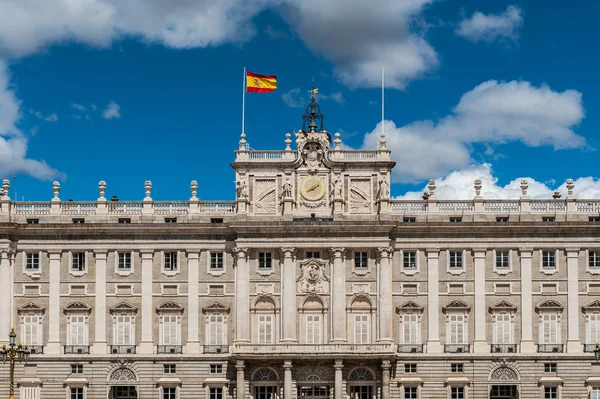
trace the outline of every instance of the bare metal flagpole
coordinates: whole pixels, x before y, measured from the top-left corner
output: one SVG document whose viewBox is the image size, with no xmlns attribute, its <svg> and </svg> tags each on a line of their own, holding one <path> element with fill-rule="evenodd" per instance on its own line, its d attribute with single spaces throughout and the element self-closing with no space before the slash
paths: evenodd
<svg viewBox="0 0 600 399">
<path fill-rule="evenodd" d="M 246 67 L 244 67 L 243 76 L 243 90 L 242 109 L 242 135 L 245 135 L 245 106 L 246 86 Z"/>
<path fill-rule="evenodd" d="M 385 81 L 384 66 L 382 66 L 382 73 L 381 71 L 382 77 L 381 75 L 382 83 L 382 117 L 381 136 L 383 137 L 385 136 L 384 119 L 384 89 Z"/>
</svg>

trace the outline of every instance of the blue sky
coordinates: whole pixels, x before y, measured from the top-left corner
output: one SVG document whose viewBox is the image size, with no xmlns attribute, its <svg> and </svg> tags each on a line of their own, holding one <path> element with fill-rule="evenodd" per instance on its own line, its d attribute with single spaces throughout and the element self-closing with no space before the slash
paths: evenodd
<svg viewBox="0 0 600 399">
<path fill-rule="evenodd" d="M 484 179 L 484 195 L 504 198 L 518 195 L 518 180 L 528 177 L 532 196 L 548 197 L 569 178 L 576 179 L 576 194 L 581 197 L 600 197 L 597 168 L 600 95 L 597 21 L 600 16 L 600 3 L 585 1 L 487 1 L 378 0 L 370 3 L 354 0 L 305 1 L 285 0 L 182 1 L 174 5 L 158 1 L 126 1 L 92 0 L 78 6 L 66 0 L 45 1 L 0 0 L 0 75 L 0 178 L 10 178 L 19 200 L 50 200 L 53 179 L 62 182 L 61 199 L 96 200 L 98 180 L 107 181 L 107 195 L 126 200 L 142 200 L 144 180 L 152 180 L 154 200 L 189 199 L 189 180 L 199 181 L 199 197 L 209 200 L 234 198 L 233 172 L 230 167 L 241 131 L 242 67 L 256 73 L 277 74 L 279 88 L 271 94 L 247 94 L 246 129 L 248 143 L 255 149 L 284 149 L 285 134 L 299 128 L 313 77 L 321 94 L 319 99 L 328 131 L 341 133 L 344 144 L 353 148 L 373 148 L 380 132 L 380 65 L 386 66 L 386 134 L 397 167 L 393 176 L 392 196 L 417 196 L 431 177 L 438 181 L 438 195 L 448 198 L 472 198 L 474 178 Z"/>
</svg>

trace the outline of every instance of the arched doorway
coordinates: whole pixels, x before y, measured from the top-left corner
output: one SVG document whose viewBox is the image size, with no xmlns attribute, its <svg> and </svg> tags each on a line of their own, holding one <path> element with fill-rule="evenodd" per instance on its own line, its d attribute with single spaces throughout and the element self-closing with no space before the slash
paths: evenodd
<svg viewBox="0 0 600 399">
<path fill-rule="evenodd" d="M 376 393 L 376 381 L 375 374 L 370 369 L 363 367 L 357 367 L 350 372 L 348 376 L 348 391 L 351 399 L 375 399 Z"/>
<path fill-rule="evenodd" d="M 332 381 L 330 373 L 323 366 L 307 366 L 300 369 L 297 376 L 298 398 L 303 399 L 329 399 L 330 397 Z"/>
<path fill-rule="evenodd" d="M 273 369 L 266 367 L 257 369 L 252 376 L 252 385 L 253 399 L 277 399 L 279 396 L 279 379 L 277 373 Z"/>
<path fill-rule="evenodd" d="M 108 379 L 109 390 L 108 395 L 108 399 L 138 399 L 137 384 L 138 380 L 136 374 L 131 369 L 124 367 L 119 367 L 111 372 Z"/>
<path fill-rule="evenodd" d="M 518 372 L 512 367 L 505 365 L 500 365 L 490 372 L 489 383 L 489 399 L 519 399 L 519 386 L 520 380 Z"/>
</svg>

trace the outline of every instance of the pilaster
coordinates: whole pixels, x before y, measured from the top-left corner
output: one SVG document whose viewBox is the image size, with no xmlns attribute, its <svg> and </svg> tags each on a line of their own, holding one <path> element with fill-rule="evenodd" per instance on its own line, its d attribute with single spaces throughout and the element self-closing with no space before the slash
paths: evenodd
<svg viewBox="0 0 600 399">
<path fill-rule="evenodd" d="M 439 336 L 439 248 L 431 248 L 427 250 L 428 288 L 428 304 L 427 308 L 428 322 L 428 329 L 427 352 L 430 353 L 441 353 L 442 349 Z"/>
<path fill-rule="evenodd" d="M 568 292 L 567 294 L 568 302 L 567 310 L 568 314 L 568 329 L 567 352 L 570 353 L 578 353 L 582 352 L 582 347 L 580 339 L 579 316 L 580 312 L 579 307 L 579 286 L 578 276 L 579 248 L 567 248 L 566 251 L 567 256 Z"/>
<path fill-rule="evenodd" d="M 331 251 L 333 258 L 333 265 L 332 272 L 333 276 L 332 293 L 332 328 L 333 336 L 330 342 L 335 342 L 342 343 L 347 341 L 346 320 L 346 294 L 345 255 L 345 248 L 341 248 L 332 248 Z"/>
<path fill-rule="evenodd" d="M 343 360 L 335 360 L 334 365 L 334 399 L 344 399 L 343 390 Z"/>
<path fill-rule="evenodd" d="M 296 266 L 294 260 L 295 248 L 282 248 L 281 251 L 283 260 L 282 275 L 282 342 L 297 342 L 296 332 L 297 318 L 296 293 Z"/>
<path fill-rule="evenodd" d="M 250 343 L 250 310 L 249 287 L 249 268 L 247 260 L 248 250 L 249 249 L 236 247 L 234 251 L 236 258 L 235 289 L 235 300 L 236 308 L 235 312 L 236 316 L 236 343 Z"/>
<path fill-rule="evenodd" d="M 533 330 L 532 287 L 532 248 L 520 248 L 521 270 L 521 329 L 522 333 L 521 340 L 521 353 L 532 353 L 537 352 L 533 340 Z"/>
<path fill-rule="evenodd" d="M 106 278 L 107 256 L 107 251 L 94 251 L 95 259 L 95 267 L 96 271 L 95 280 L 95 298 L 94 321 L 94 325 L 95 339 L 92 348 L 92 353 L 97 354 L 107 354 L 106 323 Z"/>
<path fill-rule="evenodd" d="M 245 376 L 244 374 L 245 364 L 243 360 L 237 360 L 235 365 L 236 369 L 236 399 L 245 399 Z"/>
<path fill-rule="evenodd" d="M 391 362 L 388 360 L 383 360 L 381 365 L 382 371 L 382 396 L 381 394 L 382 399 L 390 399 L 390 376 Z"/>
<path fill-rule="evenodd" d="M 11 310 L 14 306 L 13 301 L 13 297 L 11 293 L 11 288 L 14 283 L 14 277 L 11 272 L 11 258 L 13 251 L 11 248 L 2 248 L 0 251 L 0 344 L 8 344 L 8 335 L 12 326 Z"/>
<path fill-rule="evenodd" d="M 291 370 L 293 366 L 291 361 L 284 361 L 283 365 L 284 371 L 284 399 L 292 399 L 292 372 Z"/>
<path fill-rule="evenodd" d="M 199 253 L 193 251 L 187 253 L 188 265 L 188 318 L 188 340 L 184 352 L 194 354 L 200 353 L 199 330 L 199 282 Z"/>
<path fill-rule="evenodd" d="M 154 250 L 140 250 L 141 257 L 142 279 L 142 310 L 141 308 L 142 333 L 139 350 L 140 354 L 151 354 L 154 352 L 153 331 L 154 304 L 153 301 L 153 262 Z"/>
<path fill-rule="evenodd" d="M 49 303 L 48 322 L 49 330 L 47 347 L 45 349 L 45 354 L 60 354 L 61 350 L 60 333 L 60 274 L 61 250 L 48 250 L 49 260 Z"/>
<path fill-rule="evenodd" d="M 379 317 L 379 342 L 391 343 L 393 342 L 392 335 L 393 305 L 392 296 L 392 276 L 391 257 L 393 253 L 393 249 L 390 247 L 378 248 L 379 258 L 379 277 L 379 293 L 378 297 L 379 301 L 378 307 Z"/>
<path fill-rule="evenodd" d="M 486 249 L 481 248 L 473 249 L 474 257 L 475 299 L 474 309 L 475 325 L 474 348 L 474 353 L 489 353 L 489 348 L 486 336 L 486 308 L 485 285 L 485 265 Z"/>
</svg>

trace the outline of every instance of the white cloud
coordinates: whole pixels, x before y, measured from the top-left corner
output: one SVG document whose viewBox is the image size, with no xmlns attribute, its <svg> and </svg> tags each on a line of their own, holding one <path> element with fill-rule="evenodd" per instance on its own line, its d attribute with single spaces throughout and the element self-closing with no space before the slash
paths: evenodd
<svg viewBox="0 0 600 399">
<path fill-rule="evenodd" d="M 539 182 L 530 177 L 524 176 L 516 178 L 504 186 L 498 185 L 498 179 L 492 174 L 492 165 L 488 163 L 470 165 L 460 170 L 452 172 L 446 176 L 435 179 L 436 183 L 436 189 L 435 194 L 438 199 L 448 200 L 457 199 L 471 199 L 475 196 L 474 181 L 478 179 L 482 181 L 482 197 L 490 199 L 518 199 L 521 195 L 520 183 L 523 178 L 528 181 L 528 188 L 527 193 L 529 197 L 537 199 L 550 199 L 555 191 L 559 191 L 564 199 L 567 194 L 566 181 L 557 187 L 551 182 Z M 590 199 L 600 197 L 600 180 L 592 177 L 581 177 L 574 180 L 574 194 L 576 198 Z M 422 191 L 409 192 L 396 199 L 420 199 L 423 193 L 428 190 L 426 184 Z"/>
<path fill-rule="evenodd" d="M 58 117 L 57 114 L 53 113 L 45 117 L 45 120 L 50 122 L 54 122 L 58 121 Z"/>
<path fill-rule="evenodd" d="M 282 95 L 282 98 L 286 105 L 293 108 L 301 108 L 307 106 L 310 100 L 310 95 L 308 91 L 304 94 L 300 88 L 294 88 L 287 92 Z M 314 96 L 318 99 L 322 101 L 331 100 L 339 104 L 345 103 L 345 99 L 341 92 L 335 92 L 331 94 L 324 94 L 320 92 Z"/>
<path fill-rule="evenodd" d="M 44 161 L 38 161 L 27 158 L 26 154 L 28 141 L 26 137 L 15 125 L 21 117 L 20 106 L 20 102 L 16 97 L 10 86 L 10 79 L 6 64 L 0 58 L 0 178 L 2 178 L 19 173 L 26 173 L 36 178 L 45 180 L 53 178 L 60 175 L 60 173 L 47 165 Z"/>
<path fill-rule="evenodd" d="M 305 100 L 301 97 L 299 88 L 294 88 L 287 92 L 282 95 L 282 98 L 285 104 L 292 108 L 300 108 L 306 105 L 306 104 Z"/>
<path fill-rule="evenodd" d="M 392 151 L 392 157 L 397 163 L 393 176 L 394 180 L 409 182 L 439 176 L 464 167 L 472 161 L 470 157 L 472 143 L 487 144 L 487 154 L 494 154 L 489 149 L 491 145 L 495 144 L 519 141 L 529 146 L 550 145 L 556 149 L 581 148 L 587 145 L 585 138 L 575 133 L 574 129 L 584 117 L 581 93 L 571 90 L 557 92 L 546 86 L 535 87 L 528 82 L 501 82 L 490 80 L 479 85 L 472 90 L 464 94 L 452 113 L 438 121 L 426 120 L 416 121 L 404 126 L 398 127 L 391 121 L 386 121 L 385 130 L 389 147 Z M 363 148 L 377 148 L 381 127 L 379 123 L 374 130 L 366 135 L 363 144 Z"/>
<path fill-rule="evenodd" d="M 71 107 L 79 111 L 83 111 L 82 112 L 86 111 L 86 107 L 80 104 L 75 103 L 71 103 Z"/>
<path fill-rule="evenodd" d="M 523 24 L 522 10 L 518 7 L 510 4 L 503 13 L 486 15 L 480 12 L 475 12 L 471 17 L 462 20 L 456 30 L 456 34 L 474 42 L 483 41 L 488 42 L 492 42 L 499 39 L 508 39 L 516 42 L 519 37 L 519 31 Z"/>
<path fill-rule="evenodd" d="M 58 121 L 58 117 L 57 114 L 53 113 L 49 115 L 45 116 L 44 114 L 39 111 L 33 110 L 34 109 L 29 109 L 30 114 L 34 115 L 36 118 L 50 122 L 54 122 Z"/>
<path fill-rule="evenodd" d="M 108 105 L 106 109 L 102 112 L 102 115 L 104 119 L 117 119 L 121 117 L 120 113 L 120 109 L 121 107 L 113 101 L 111 101 Z"/>
<path fill-rule="evenodd" d="M 317 99 L 327 100 L 329 99 L 339 104 L 341 104 L 345 102 L 345 98 L 344 98 L 342 93 L 340 92 L 335 92 L 329 95 L 321 94 L 322 93 L 317 94 Z"/>
</svg>

